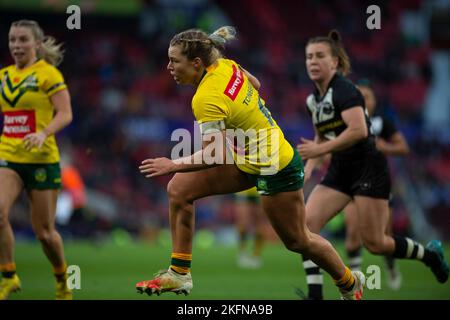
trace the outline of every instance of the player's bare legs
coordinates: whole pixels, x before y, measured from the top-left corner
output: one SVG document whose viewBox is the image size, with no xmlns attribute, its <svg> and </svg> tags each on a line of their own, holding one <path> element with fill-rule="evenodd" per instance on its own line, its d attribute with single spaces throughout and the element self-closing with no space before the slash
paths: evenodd
<svg viewBox="0 0 450 320">
<path fill-rule="evenodd" d="M 350 202 L 351 198 L 347 195 L 323 185 L 317 185 L 311 193 L 306 204 L 306 223 L 311 232 L 319 234 L 321 230 L 329 220 L 339 212 Z M 323 299 L 323 294 L 322 290 L 323 282 L 323 276 L 319 267 L 318 264 L 313 262 L 308 255 L 303 255 L 303 265 L 305 269 L 308 288 L 308 299 L 320 300 Z"/>
<path fill-rule="evenodd" d="M 31 205 L 31 216 L 32 226 L 37 238 L 40 242 L 45 254 L 52 265 L 54 274 L 56 279 L 56 299 L 61 300 L 72 300 L 72 294 L 66 283 L 67 277 L 66 271 L 67 267 L 64 256 L 63 241 L 55 226 L 56 205 L 59 190 L 55 189 L 49 189 L 45 190 L 32 190 L 28 192 Z"/>
<path fill-rule="evenodd" d="M 141 293 L 145 292 L 149 294 L 155 293 L 159 294 L 168 291 L 188 294 L 192 288 L 192 280 L 190 272 L 190 267 L 192 259 L 192 243 L 194 234 L 195 222 L 194 201 L 198 199 L 212 195 L 220 194 L 233 193 L 247 189 L 253 186 L 242 171 L 238 170 L 236 166 L 227 164 L 203 170 L 184 173 L 176 173 L 169 183 L 167 189 L 169 200 L 169 217 L 172 239 L 172 247 L 171 264 L 168 270 L 164 270 L 157 274 L 153 280 L 143 281 L 136 284 L 137 291 Z"/>
<path fill-rule="evenodd" d="M 21 285 L 20 281 L 16 273 L 16 267 L 14 259 L 14 235 L 9 220 L 9 214 L 10 210 L 21 191 L 23 187 L 23 182 L 17 173 L 10 169 L 4 168 L 0 168 L 0 271 L 2 274 L 2 278 L 0 282 L 0 300 L 7 299 L 10 293 L 20 289 Z"/>
</svg>

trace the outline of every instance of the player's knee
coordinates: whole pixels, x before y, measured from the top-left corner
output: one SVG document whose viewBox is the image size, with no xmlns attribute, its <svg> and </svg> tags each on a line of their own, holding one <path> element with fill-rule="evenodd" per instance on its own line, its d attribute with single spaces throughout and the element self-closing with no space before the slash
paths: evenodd
<svg viewBox="0 0 450 320">
<path fill-rule="evenodd" d="M 197 199 L 193 190 L 194 186 L 185 187 L 185 185 L 178 183 L 176 179 L 172 178 L 169 182 L 167 186 L 167 193 L 169 201 L 171 205 L 177 205 L 181 206 L 190 205 Z"/>
<path fill-rule="evenodd" d="M 384 253 L 385 250 L 384 249 L 383 242 L 375 239 L 363 239 L 363 243 L 365 248 L 371 253 L 376 255 L 380 255 Z"/>
<path fill-rule="evenodd" d="M 352 251 L 359 248 L 361 245 L 361 240 L 359 236 L 355 236 L 355 234 L 351 234 L 347 233 L 346 236 L 345 243 L 345 247 L 347 251 Z"/>
<path fill-rule="evenodd" d="M 36 238 L 44 245 L 50 244 L 52 241 L 52 233 L 50 230 L 46 229 L 35 230 Z"/>
<path fill-rule="evenodd" d="M 291 251 L 301 254 L 306 254 L 308 250 L 308 245 L 302 242 L 296 241 L 291 241 L 293 242 L 285 243 L 286 248 Z"/>
<path fill-rule="evenodd" d="M 307 253 L 309 248 L 309 239 L 305 236 L 306 237 L 302 237 L 286 239 L 283 241 L 286 248 L 291 251 L 298 253 L 303 254 Z"/>
<path fill-rule="evenodd" d="M 186 195 L 174 179 L 172 178 L 169 182 L 167 186 L 167 194 L 170 202 L 185 202 L 186 200 Z"/>
<path fill-rule="evenodd" d="M 354 241 L 359 241 L 360 239 L 360 231 L 358 227 L 358 226 L 346 224 L 345 226 L 346 228 L 346 238 L 348 238 Z"/>
</svg>

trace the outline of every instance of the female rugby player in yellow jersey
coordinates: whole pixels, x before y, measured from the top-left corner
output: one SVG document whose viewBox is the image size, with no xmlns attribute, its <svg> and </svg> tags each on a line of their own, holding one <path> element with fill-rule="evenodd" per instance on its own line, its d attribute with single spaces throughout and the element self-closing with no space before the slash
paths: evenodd
<svg viewBox="0 0 450 320">
<path fill-rule="evenodd" d="M 72 119 L 70 97 L 62 75 L 55 67 L 62 59 L 63 55 L 60 45 L 56 45 L 53 38 L 46 37 L 37 22 L 28 20 L 13 22 L 9 32 L 9 48 L 15 64 L 0 70 L 1 91 L 0 105 L 4 118 L 3 130 L 0 140 L 0 270 L 2 274 L 0 285 L 0 299 L 6 299 L 10 293 L 21 289 L 21 283 L 16 273 L 16 266 L 14 260 L 14 236 L 8 217 L 10 209 L 22 190 L 26 190 L 30 203 L 32 227 L 42 246 L 44 252 L 52 265 L 56 280 L 56 299 L 72 299 L 72 294 L 66 283 L 66 264 L 61 237 L 55 228 L 55 216 L 57 197 L 61 184 L 61 178 L 59 162 L 59 154 L 54 135 L 70 123 Z"/>
<path fill-rule="evenodd" d="M 175 173 L 167 188 L 169 200 L 169 214 L 173 246 L 171 265 L 168 269 L 160 272 L 154 279 L 135 284 L 138 291 L 150 294 L 170 291 L 188 294 L 192 288 L 192 280 L 190 272 L 194 231 L 194 200 L 213 195 L 239 192 L 256 185 L 261 197 L 263 208 L 275 230 L 289 250 L 308 255 L 334 278 L 344 298 L 353 299 L 360 296 L 364 279 L 361 273 L 351 273 L 329 242 L 318 235 L 310 232 L 306 226 L 303 192 L 303 170 L 301 158 L 287 141 L 259 95 L 258 90 L 260 85 L 257 79 L 233 61 L 221 57 L 219 49 L 229 40 L 234 38 L 235 32 L 232 27 L 223 27 L 210 35 L 200 30 L 188 30 L 177 35 L 172 39 L 168 50 L 169 62 L 167 67 L 176 82 L 196 86 L 196 92 L 192 100 L 192 110 L 202 132 L 203 149 L 189 156 L 175 160 L 164 158 L 148 159 L 143 161 L 140 170 L 147 178 Z M 226 135 L 239 131 L 244 132 L 254 130 L 244 144 L 233 144 L 232 148 L 226 148 Z M 233 149 L 234 161 L 225 161 L 228 149 Z"/>
</svg>

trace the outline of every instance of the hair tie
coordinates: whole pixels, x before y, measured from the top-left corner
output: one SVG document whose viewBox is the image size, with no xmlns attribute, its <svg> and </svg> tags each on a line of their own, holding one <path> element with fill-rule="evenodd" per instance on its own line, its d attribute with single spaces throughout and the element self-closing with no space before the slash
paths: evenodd
<svg viewBox="0 0 450 320">
<path fill-rule="evenodd" d="M 226 39 L 216 34 L 212 34 L 208 37 L 214 45 L 220 46 L 224 46 L 226 42 Z"/>
</svg>

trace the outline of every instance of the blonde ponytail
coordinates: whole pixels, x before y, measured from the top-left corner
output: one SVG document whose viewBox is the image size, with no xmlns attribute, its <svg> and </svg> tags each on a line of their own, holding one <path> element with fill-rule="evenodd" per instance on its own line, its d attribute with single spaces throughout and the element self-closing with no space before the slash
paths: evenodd
<svg viewBox="0 0 450 320">
<path fill-rule="evenodd" d="M 224 47 L 227 42 L 236 38 L 236 30 L 234 27 L 230 26 L 223 26 L 218 29 L 211 34 L 209 35 L 209 39 L 212 41 L 214 45 L 220 47 Z"/>
<path fill-rule="evenodd" d="M 60 43 L 61 44 L 56 43 L 56 41 L 54 37 L 49 36 L 45 36 L 37 53 L 38 58 L 41 58 L 45 60 L 49 63 L 55 66 L 57 66 L 62 62 L 63 58 L 64 50 L 62 50 L 62 44 Z"/>
<path fill-rule="evenodd" d="M 184 56 L 185 54 L 190 61 L 198 57 L 201 59 L 205 66 L 208 66 L 214 63 L 217 59 L 222 57 L 221 49 L 224 49 L 226 43 L 236 37 L 236 31 L 234 27 L 229 26 L 225 26 L 218 29 L 209 35 L 200 29 L 192 29 L 184 31 L 174 36 L 170 42 L 170 46 L 179 45 Z"/>
</svg>

